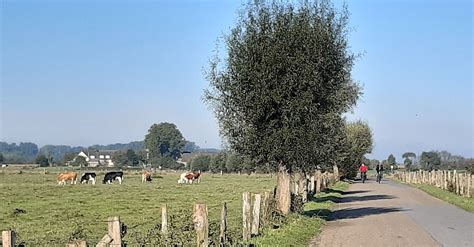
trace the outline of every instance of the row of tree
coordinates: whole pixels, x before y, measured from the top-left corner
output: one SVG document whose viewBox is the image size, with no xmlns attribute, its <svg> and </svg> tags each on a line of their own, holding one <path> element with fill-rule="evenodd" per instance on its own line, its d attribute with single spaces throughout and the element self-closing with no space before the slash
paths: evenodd
<svg viewBox="0 0 474 247">
<path fill-rule="evenodd" d="M 418 156 L 413 152 L 407 152 L 402 155 L 403 161 L 403 165 L 406 170 L 417 170 L 421 169 L 426 170 L 451 170 L 455 169 L 462 170 L 474 170 L 474 158 L 466 158 L 462 156 L 458 155 L 453 155 L 447 151 L 424 151 Z M 386 160 L 378 161 L 380 160 L 374 159 L 370 160 L 366 158 L 362 161 L 366 164 L 370 164 L 371 169 L 376 167 L 374 166 L 381 164 L 388 168 L 393 165 L 396 170 L 399 164 L 396 160 L 395 156 L 391 153 Z"/>
</svg>

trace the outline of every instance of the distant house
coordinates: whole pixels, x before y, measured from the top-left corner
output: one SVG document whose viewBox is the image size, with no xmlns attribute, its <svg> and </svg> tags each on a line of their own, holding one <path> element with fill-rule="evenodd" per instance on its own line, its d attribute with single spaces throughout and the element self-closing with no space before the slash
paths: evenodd
<svg viewBox="0 0 474 247">
<path fill-rule="evenodd" d="M 114 165 L 113 161 L 112 160 L 113 154 L 117 151 L 111 150 L 97 150 L 95 151 L 82 151 L 77 155 L 84 157 L 87 162 L 89 167 L 96 167 L 100 166 L 113 167 Z"/>
</svg>

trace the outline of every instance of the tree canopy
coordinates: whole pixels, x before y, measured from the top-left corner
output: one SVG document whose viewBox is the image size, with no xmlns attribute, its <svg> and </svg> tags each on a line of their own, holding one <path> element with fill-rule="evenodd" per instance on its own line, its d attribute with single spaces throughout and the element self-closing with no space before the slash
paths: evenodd
<svg viewBox="0 0 474 247">
<path fill-rule="evenodd" d="M 371 152 L 373 147 L 373 143 L 372 132 L 370 128 L 366 122 L 357 121 L 347 123 L 345 128 L 346 134 L 346 146 L 344 150 L 344 158 L 340 166 L 340 172 L 342 176 L 347 177 L 354 177 L 358 170 L 358 168 L 361 164 L 363 162 L 369 165 L 370 161 L 364 157 L 364 155 Z"/>
<path fill-rule="evenodd" d="M 49 161 L 47 157 L 45 155 L 41 154 L 39 155 L 38 155 L 35 161 L 36 164 L 40 165 L 40 167 L 45 167 L 49 166 Z"/>
<path fill-rule="evenodd" d="M 441 163 L 441 161 L 440 157 L 438 153 L 434 151 L 429 151 L 431 152 L 422 152 L 420 160 L 420 163 L 424 169 L 429 170 L 438 169 L 438 168 Z"/>
<path fill-rule="evenodd" d="M 175 124 L 164 122 L 166 123 L 153 124 L 150 128 L 145 138 L 145 144 L 147 149 L 149 149 L 150 159 L 168 156 L 177 159 L 180 155 L 183 150 L 186 142 L 180 131 L 177 128 Z"/>
<path fill-rule="evenodd" d="M 250 158 L 259 166 L 284 167 L 290 171 L 295 170 L 307 171 L 314 170 L 317 166 L 330 167 L 338 162 L 339 156 L 334 154 L 341 148 L 344 137 L 344 120 L 341 115 L 354 106 L 361 92 L 360 87 L 351 78 L 351 72 L 355 57 L 349 49 L 348 40 L 348 12 L 345 7 L 339 13 L 329 1 L 305 2 L 298 4 L 274 1 L 270 3 L 256 0 L 248 4 L 240 16 L 235 27 L 223 38 L 227 53 L 225 57 L 214 56 L 206 76 L 211 85 L 205 92 L 205 99 L 214 111 L 220 127 L 220 132 L 231 149 L 239 154 Z"/>
<path fill-rule="evenodd" d="M 387 165 L 389 166 L 393 166 L 391 165 L 395 166 L 396 164 L 396 159 L 394 155 L 392 154 L 390 154 L 387 159 Z"/>
</svg>

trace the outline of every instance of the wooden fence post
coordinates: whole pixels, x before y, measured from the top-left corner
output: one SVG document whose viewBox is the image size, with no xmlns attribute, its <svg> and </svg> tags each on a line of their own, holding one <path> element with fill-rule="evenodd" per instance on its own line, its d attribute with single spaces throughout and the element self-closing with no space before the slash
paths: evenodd
<svg viewBox="0 0 474 247">
<path fill-rule="evenodd" d="M 166 235 L 168 232 L 168 221 L 167 206 L 168 205 L 164 204 L 162 206 L 162 213 L 161 217 L 162 221 L 161 230 L 162 234 Z"/>
<path fill-rule="evenodd" d="M 266 223 L 267 215 L 269 210 L 270 198 L 269 192 L 264 192 L 264 195 L 262 205 L 262 221 L 261 221 L 264 226 L 266 226 L 267 222 Z"/>
<path fill-rule="evenodd" d="M 468 174 L 467 179 L 467 197 L 471 197 L 471 192 L 470 194 L 471 188 L 471 182 L 472 184 L 471 176 L 472 175 Z"/>
<path fill-rule="evenodd" d="M 323 190 L 327 188 L 327 180 L 326 176 L 327 178 L 326 172 L 322 174 L 322 180 L 321 189 L 323 189 Z"/>
<path fill-rule="evenodd" d="M 335 165 L 333 167 L 334 172 L 335 182 L 338 182 L 340 180 L 339 175 L 340 177 L 338 167 L 339 166 Z"/>
<path fill-rule="evenodd" d="M 16 235 L 14 231 L 2 231 L 2 247 L 15 247 L 16 245 Z"/>
<path fill-rule="evenodd" d="M 110 243 L 111 243 L 113 239 L 112 238 L 112 237 L 108 235 L 110 234 L 105 234 L 104 236 L 96 246 L 97 247 L 105 247 Z"/>
<path fill-rule="evenodd" d="M 243 240 L 246 241 L 250 239 L 251 237 L 251 214 L 250 197 L 250 193 L 248 192 L 244 192 L 243 195 Z"/>
<path fill-rule="evenodd" d="M 108 220 L 108 234 L 112 239 L 112 243 L 111 241 L 110 245 L 112 247 L 112 246 L 121 247 L 122 243 L 121 236 L 121 229 L 120 218 L 118 217 L 110 217 Z"/>
<path fill-rule="evenodd" d="M 312 175 L 310 177 L 310 193 L 312 196 L 315 192 L 315 177 L 316 176 Z"/>
<path fill-rule="evenodd" d="M 227 240 L 227 208 L 226 203 L 225 201 L 221 212 L 221 217 L 220 236 L 220 246 L 226 246 Z"/>
<path fill-rule="evenodd" d="M 254 197 L 254 204 L 252 216 L 254 216 L 252 218 L 251 235 L 256 236 L 259 234 L 260 218 L 261 197 L 261 195 L 259 194 L 255 194 Z"/>
<path fill-rule="evenodd" d="M 317 170 L 316 173 L 316 193 L 320 193 L 321 191 L 321 171 Z"/>
<path fill-rule="evenodd" d="M 195 204 L 193 212 L 193 220 L 194 226 L 197 236 L 197 246 L 201 247 L 205 247 L 209 245 L 209 231 L 208 216 L 207 205 L 203 204 Z"/>
</svg>

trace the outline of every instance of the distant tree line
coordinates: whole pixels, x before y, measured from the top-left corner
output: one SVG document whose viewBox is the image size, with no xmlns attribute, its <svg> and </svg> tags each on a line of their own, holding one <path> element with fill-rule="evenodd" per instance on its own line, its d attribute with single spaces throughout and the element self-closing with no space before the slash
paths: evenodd
<svg viewBox="0 0 474 247">
<path fill-rule="evenodd" d="M 100 150 L 111 150 L 118 151 L 117 163 L 126 166 L 136 164 L 136 160 L 131 158 L 131 161 L 124 162 L 123 155 L 132 151 L 143 160 L 146 156 L 145 149 L 145 141 L 134 141 L 129 143 L 119 143 L 107 145 L 94 145 L 87 147 L 63 145 L 46 145 L 39 148 L 35 143 L 27 142 L 21 142 L 20 144 L 12 143 L 0 142 L 0 162 L 9 163 L 36 163 L 45 166 L 51 165 L 60 166 L 68 164 L 71 165 L 84 166 L 84 161 L 72 162 L 76 157 L 79 152 L 84 151 L 87 153 L 88 151 L 92 152 Z M 217 150 L 202 149 L 192 141 L 185 141 L 185 146 L 179 151 L 186 152 L 206 152 L 210 151 L 217 152 Z M 176 167 L 177 166 L 168 159 L 158 161 L 153 159 L 160 165 Z M 48 165 L 46 165 L 45 158 L 49 160 Z"/>
<path fill-rule="evenodd" d="M 421 169 L 430 171 L 431 170 L 451 170 L 455 169 L 460 170 L 466 170 L 474 172 L 474 158 L 466 158 L 460 155 L 454 155 L 447 151 L 424 151 L 418 156 L 413 152 L 406 152 L 402 155 L 404 168 L 407 170 L 417 170 Z M 390 154 L 386 160 L 379 161 L 375 159 L 367 161 L 367 159 L 363 160 L 372 167 L 370 168 L 375 168 L 376 164 L 381 164 L 388 168 L 393 165 L 395 169 L 399 166 L 394 155 Z"/>
</svg>

